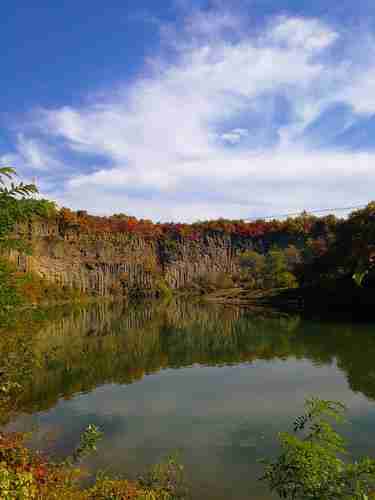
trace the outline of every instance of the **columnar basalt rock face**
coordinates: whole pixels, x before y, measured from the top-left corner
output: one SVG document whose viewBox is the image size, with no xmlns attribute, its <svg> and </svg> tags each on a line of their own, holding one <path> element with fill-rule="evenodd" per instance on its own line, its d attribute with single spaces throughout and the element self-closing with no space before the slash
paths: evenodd
<svg viewBox="0 0 375 500">
<path fill-rule="evenodd" d="M 137 294 L 144 295 L 153 294 L 162 280 L 173 289 L 184 288 L 203 275 L 223 273 L 232 273 L 237 270 L 236 251 L 230 236 L 206 234 L 197 240 L 171 239 L 149 240 L 137 235 L 128 233 L 106 233 L 92 234 L 73 228 L 68 230 L 59 226 L 58 220 L 39 220 L 25 225 L 21 225 L 16 229 L 15 237 L 25 240 L 32 248 L 31 256 L 17 251 L 11 251 L 9 257 L 17 266 L 20 271 L 32 271 L 47 280 L 62 286 L 73 287 L 85 293 L 101 296 Z M 245 245 L 252 247 L 250 241 Z"/>
<path fill-rule="evenodd" d="M 236 265 L 234 257 L 235 254 L 230 237 L 223 235 L 222 237 L 206 235 L 200 240 L 196 241 L 186 240 L 178 242 L 174 251 L 164 254 L 163 264 L 165 279 L 171 288 L 181 288 L 191 283 L 198 278 L 210 274 L 226 273 L 231 275 L 236 269 Z"/>
</svg>

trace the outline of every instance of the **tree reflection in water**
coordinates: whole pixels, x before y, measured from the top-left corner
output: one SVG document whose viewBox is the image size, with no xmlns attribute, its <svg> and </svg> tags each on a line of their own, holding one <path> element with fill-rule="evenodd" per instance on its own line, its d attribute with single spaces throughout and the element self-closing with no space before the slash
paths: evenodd
<svg viewBox="0 0 375 500">
<path fill-rule="evenodd" d="M 97 386 L 108 383 L 128 384 L 140 379 L 146 374 L 154 373 L 166 367 L 176 368 L 194 365 L 218 366 L 253 362 L 257 360 L 293 359 L 307 359 L 318 365 L 331 364 L 334 360 L 345 374 L 352 390 L 361 392 L 369 398 L 375 399 L 375 341 L 374 328 L 370 325 L 356 325 L 348 323 L 325 323 L 301 320 L 298 316 L 289 316 L 266 312 L 242 311 L 238 309 L 212 305 L 208 306 L 186 301 L 176 300 L 166 305 L 157 302 L 143 303 L 130 306 L 124 303 L 104 303 L 63 312 L 56 310 L 56 318 L 41 326 L 39 330 L 26 337 L 22 331 L 2 335 L 0 339 L 0 358 L 10 360 L 13 376 L 25 387 L 19 403 L 23 411 L 32 412 L 53 407 L 61 396 L 69 398 L 77 393 L 90 391 Z"/>
</svg>

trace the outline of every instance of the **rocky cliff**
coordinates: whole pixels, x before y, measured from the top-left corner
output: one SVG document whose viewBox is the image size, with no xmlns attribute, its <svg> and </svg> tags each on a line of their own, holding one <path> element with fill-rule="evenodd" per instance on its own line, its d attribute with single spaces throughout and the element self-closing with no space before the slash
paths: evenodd
<svg viewBox="0 0 375 500">
<path fill-rule="evenodd" d="M 40 219 L 17 227 L 14 237 L 26 241 L 31 249 L 30 256 L 25 252 L 13 250 L 8 255 L 20 271 L 25 272 L 31 271 L 51 282 L 68 287 L 73 287 L 85 293 L 101 296 L 137 294 L 142 295 L 151 295 L 163 284 L 175 289 L 187 287 L 201 277 L 209 275 L 229 274 L 237 271 L 236 255 L 240 246 L 228 235 L 207 232 L 195 240 L 180 238 L 149 238 L 126 232 L 108 233 L 92 233 L 74 227 L 68 229 L 60 224 L 58 219 Z M 241 247 L 251 247 L 253 243 L 250 238 L 241 242 Z"/>
</svg>

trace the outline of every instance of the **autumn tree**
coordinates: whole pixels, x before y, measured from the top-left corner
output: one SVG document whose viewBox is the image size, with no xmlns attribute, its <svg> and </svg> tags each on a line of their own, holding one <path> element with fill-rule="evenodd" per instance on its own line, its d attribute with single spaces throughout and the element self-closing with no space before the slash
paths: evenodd
<svg viewBox="0 0 375 500">
<path fill-rule="evenodd" d="M 344 279 L 352 279 L 361 285 L 366 275 L 368 281 L 374 272 L 373 267 L 373 260 L 375 236 L 375 202 L 371 202 L 363 209 L 355 211 L 346 219 L 337 224 L 334 238 L 323 252 L 321 250 L 322 242 L 320 242 L 320 247 L 313 257 L 311 261 L 306 263 L 302 270 L 301 277 L 303 284 L 308 286 L 323 285 L 330 283 L 335 283 L 339 280 Z"/>
</svg>

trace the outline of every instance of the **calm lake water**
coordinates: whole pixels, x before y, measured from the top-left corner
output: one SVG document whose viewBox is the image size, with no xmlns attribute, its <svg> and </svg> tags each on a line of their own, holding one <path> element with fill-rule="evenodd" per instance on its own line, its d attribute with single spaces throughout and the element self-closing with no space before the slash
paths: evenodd
<svg viewBox="0 0 375 500">
<path fill-rule="evenodd" d="M 262 469 L 257 460 L 277 454 L 276 433 L 290 428 L 293 419 L 302 412 L 305 397 L 310 396 L 339 400 L 347 404 L 349 421 L 343 428 L 354 455 L 375 453 L 375 325 L 306 321 L 296 316 L 281 316 L 275 313 L 256 313 L 237 309 L 175 301 L 168 305 L 150 303 L 134 306 L 123 304 L 102 304 L 83 309 L 64 309 L 30 337 L 22 353 L 12 352 L 14 363 L 27 352 L 29 363 L 24 394 L 21 404 L 24 413 L 5 427 L 9 430 L 34 430 L 32 445 L 49 451 L 53 456 L 62 457 L 71 452 L 77 443 L 80 434 L 88 424 L 98 425 L 104 433 L 99 452 L 84 463 L 92 470 L 109 470 L 132 478 L 144 473 L 149 466 L 176 452 L 184 465 L 194 500 L 263 499 L 272 498 L 258 479 Z"/>
</svg>

